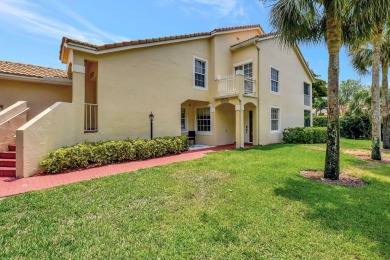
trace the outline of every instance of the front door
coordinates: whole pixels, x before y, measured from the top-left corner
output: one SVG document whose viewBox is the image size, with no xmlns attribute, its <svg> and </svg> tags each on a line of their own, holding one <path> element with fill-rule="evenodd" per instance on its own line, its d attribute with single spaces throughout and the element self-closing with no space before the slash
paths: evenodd
<svg viewBox="0 0 390 260">
<path fill-rule="evenodd" d="M 251 110 L 249 111 L 245 111 L 244 116 L 244 120 L 245 130 L 244 137 L 245 143 L 252 143 L 253 141 L 253 111 Z"/>
</svg>

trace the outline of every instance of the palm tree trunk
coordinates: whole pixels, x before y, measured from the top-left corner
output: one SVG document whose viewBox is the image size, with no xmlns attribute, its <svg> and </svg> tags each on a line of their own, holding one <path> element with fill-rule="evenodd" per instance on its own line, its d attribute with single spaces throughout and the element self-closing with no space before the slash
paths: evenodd
<svg viewBox="0 0 390 260">
<path fill-rule="evenodd" d="M 341 34 L 341 23 L 335 16 L 332 10 L 327 10 L 326 33 L 326 39 L 329 57 L 328 70 L 328 112 L 327 135 L 327 143 L 325 164 L 324 177 L 330 179 L 339 180 L 340 168 L 340 147 L 339 138 L 340 134 L 339 123 L 339 101 L 338 97 L 339 87 L 339 54 L 342 43 Z"/>
<path fill-rule="evenodd" d="M 383 135 L 383 148 L 388 149 L 390 149 L 390 124 L 389 105 L 388 84 L 388 72 L 389 64 L 385 62 L 385 63 L 382 62 L 382 111 Z"/>
<path fill-rule="evenodd" d="M 372 97 L 371 102 L 371 109 L 372 131 L 372 145 L 371 158 L 374 160 L 381 160 L 381 147 L 380 149 L 381 141 L 381 126 L 380 103 L 380 95 L 379 76 L 380 54 L 381 45 L 382 37 L 382 33 L 379 27 L 373 38 L 373 53 L 372 76 L 372 80 L 371 93 Z"/>
</svg>

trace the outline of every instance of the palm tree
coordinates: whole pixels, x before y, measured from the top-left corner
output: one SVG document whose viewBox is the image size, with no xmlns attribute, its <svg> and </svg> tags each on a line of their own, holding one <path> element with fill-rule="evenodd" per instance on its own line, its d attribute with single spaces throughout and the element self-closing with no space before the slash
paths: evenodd
<svg viewBox="0 0 390 260">
<path fill-rule="evenodd" d="M 270 21 L 271 25 L 280 33 L 280 39 L 283 45 L 290 46 L 301 43 L 310 43 L 317 44 L 321 42 L 326 42 L 329 57 L 328 70 L 328 113 L 327 136 L 327 143 L 325 164 L 324 177 L 331 179 L 338 179 L 340 172 L 340 146 L 339 139 L 340 135 L 339 122 L 339 102 L 338 98 L 339 86 L 339 53 L 343 43 L 345 36 L 342 29 L 344 25 L 345 15 L 349 9 L 352 0 L 308 0 L 304 1 L 286 0 L 267 0 L 275 2 L 271 8 Z"/>
<path fill-rule="evenodd" d="M 342 81 L 340 85 L 339 96 L 340 111 L 341 113 L 345 113 L 351 101 L 352 96 L 356 93 L 363 89 L 364 89 L 364 87 L 361 82 L 362 81 L 358 80 L 349 79 L 345 81 Z"/>
<path fill-rule="evenodd" d="M 355 40 L 355 44 L 365 42 L 372 44 L 372 66 L 371 105 L 372 138 L 372 147 L 371 158 L 375 160 L 381 160 L 381 151 L 380 147 L 381 131 L 380 96 L 380 90 L 379 79 L 381 59 L 381 52 L 382 42 L 384 38 L 386 23 L 389 23 L 390 15 L 390 0 L 359 0 L 354 3 L 350 24 L 362 37 Z"/>
<path fill-rule="evenodd" d="M 390 34 L 388 30 L 382 42 L 381 49 L 380 58 L 382 82 L 381 97 L 381 113 L 382 121 L 383 143 L 383 147 L 386 149 L 390 149 L 390 121 L 389 108 L 388 75 L 388 71 L 390 60 Z M 368 68 L 372 66 L 373 62 L 373 51 L 368 44 L 362 46 L 356 47 L 351 46 L 349 51 L 352 58 L 352 63 L 353 67 L 357 70 L 357 72 L 363 75 L 369 72 Z"/>
</svg>

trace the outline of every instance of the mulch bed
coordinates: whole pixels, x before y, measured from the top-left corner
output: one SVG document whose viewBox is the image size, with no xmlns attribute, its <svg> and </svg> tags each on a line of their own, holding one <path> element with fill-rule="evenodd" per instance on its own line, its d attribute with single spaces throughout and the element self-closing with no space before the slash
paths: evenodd
<svg viewBox="0 0 390 260">
<path fill-rule="evenodd" d="M 368 161 L 375 162 L 379 163 L 390 164 L 390 159 L 388 158 L 386 158 L 382 157 L 382 160 L 378 161 L 380 160 L 375 160 L 371 159 L 371 157 L 367 155 L 355 155 L 357 158 Z"/>
<path fill-rule="evenodd" d="M 302 176 L 315 181 L 323 183 L 337 186 L 356 187 L 363 187 L 367 185 L 367 183 L 356 177 L 351 176 L 344 174 L 346 173 L 341 173 L 338 180 L 325 179 L 324 177 L 324 173 L 320 171 L 314 171 L 306 170 L 300 172 Z"/>
</svg>

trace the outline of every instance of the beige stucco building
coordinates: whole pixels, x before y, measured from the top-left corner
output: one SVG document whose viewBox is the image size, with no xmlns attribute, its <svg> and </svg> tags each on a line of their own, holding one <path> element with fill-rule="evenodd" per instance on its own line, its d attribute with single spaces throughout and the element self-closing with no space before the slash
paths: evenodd
<svg viewBox="0 0 390 260">
<path fill-rule="evenodd" d="M 195 130 L 196 143 L 214 145 L 235 144 L 238 149 L 246 143 L 257 145 L 281 142 L 282 130 L 287 127 L 310 125 L 311 97 L 311 86 L 313 78 L 298 48 L 283 48 L 279 45 L 276 34 L 265 34 L 259 25 L 216 29 L 210 32 L 108 44 L 99 46 L 63 37 L 60 49 L 60 59 L 66 66 L 66 78 L 46 79 L 51 82 L 31 82 L 0 78 L 0 103 L 5 108 L 19 101 L 26 101 L 19 104 L 34 111 L 16 131 L 16 173 L 18 177 L 30 176 L 38 171 L 38 162 L 49 152 L 61 147 L 87 141 L 133 138 L 150 138 L 150 112 L 154 115 L 153 136 L 170 136 L 185 135 Z M 0 125 L 2 119 L 18 113 L 7 110 L 0 112 Z"/>
</svg>

